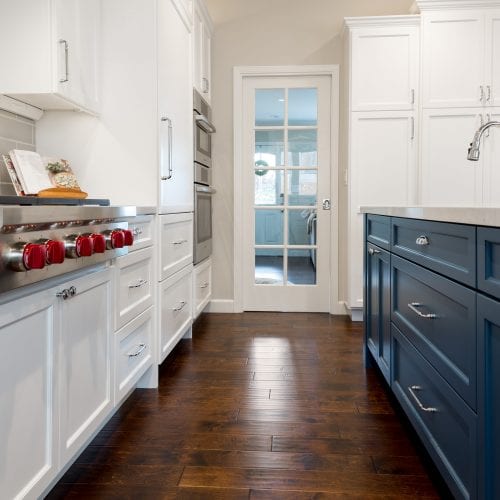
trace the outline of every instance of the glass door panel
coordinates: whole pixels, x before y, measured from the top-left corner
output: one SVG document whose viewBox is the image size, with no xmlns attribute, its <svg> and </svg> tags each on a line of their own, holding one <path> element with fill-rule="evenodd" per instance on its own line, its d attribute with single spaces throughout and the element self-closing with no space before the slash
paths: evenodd
<svg viewBox="0 0 500 500">
<path fill-rule="evenodd" d="M 280 284 L 281 286 L 316 285 L 316 264 L 317 242 L 316 227 L 318 196 L 318 92 L 316 88 L 255 89 L 254 164 L 254 187 L 255 237 L 254 247 L 255 263 L 255 284 L 264 286 Z"/>
</svg>

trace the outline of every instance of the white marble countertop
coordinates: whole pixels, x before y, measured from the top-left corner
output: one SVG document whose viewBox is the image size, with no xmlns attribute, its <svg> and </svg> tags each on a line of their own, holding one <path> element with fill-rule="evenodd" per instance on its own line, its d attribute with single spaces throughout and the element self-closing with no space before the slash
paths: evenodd
<svg viewBox="0 0 500 500">
<path fill-rule="evenodd" d="M 388 216 L 417 219 L 447 222 L 496 227 L 500 227 L 500 207 L 424 207 L 420 206 L 404 207 L 361 207 L 359 212 Z"/>
</svg>

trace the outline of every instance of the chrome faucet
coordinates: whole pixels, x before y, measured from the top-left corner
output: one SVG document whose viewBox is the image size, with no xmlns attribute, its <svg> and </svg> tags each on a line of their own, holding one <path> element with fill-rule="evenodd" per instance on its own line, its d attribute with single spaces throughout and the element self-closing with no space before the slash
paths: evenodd
<svg viewBox="0 0 500 500">
<path fill-rule="evenodd" d="M 486 130 L 493 126 L 500 126 L 500 121 L 489 121 L 481 126 L 476 132 L 468 150 L 467 159 L 471 161 L 478 161 L 480 156 L 481 139 Z"/>
</svg>

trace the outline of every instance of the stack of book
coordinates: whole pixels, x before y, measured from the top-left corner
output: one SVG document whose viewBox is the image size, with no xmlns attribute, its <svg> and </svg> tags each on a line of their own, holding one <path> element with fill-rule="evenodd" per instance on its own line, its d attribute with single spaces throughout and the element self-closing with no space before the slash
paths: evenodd
<svg viewBox="0 0 500 500">
<path fill-rule="evenodd" d="M 3 155 L 3 159 L 15 190 L 18 196 L 63 197 L 84 198 L 88 195 L 81 190 L 75 176 L 66 160 L 41 157 L 38 153 L 32 151 L 15 149 L 10 151 L 8 155 Z"/>
</svg>

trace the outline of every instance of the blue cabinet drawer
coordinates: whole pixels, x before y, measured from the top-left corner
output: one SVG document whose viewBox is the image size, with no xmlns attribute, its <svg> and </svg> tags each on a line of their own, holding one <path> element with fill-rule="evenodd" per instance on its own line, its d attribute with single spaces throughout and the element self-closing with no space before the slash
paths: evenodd
<svg viewBox="0 0 500 500">
<path fill-rule="evenodd" d="M 390 248 L 391 221 L 390 217 L 370 214 L 366 216 L 366 239 L 370 242 L 379 246 L 387 250 Z"/>
<path fill-rule="evenodd" d="M 477 230 L 477 283 L 478 289 L 495 297 L 500 299 L 500 228 L 487 228 L 479 227 Z"/>
<path fill-rule="evenodd" d="M 393 255 L 391 261 L 391 319 L 410 341 L 471 407 L 475 410 L 477 389 L 476 384 L 476 293 L 471 290 L 412 263 Z"/>
<path fill-rule="evenodd" d="M 477 416 L 451 388 L 446 382 L 393 325 L 392 330 L 392 340 L 393 366 L 391 386 L 396 396 L 451 490 L 455 498 L 471 499 L 477 496 L 476 448 L 477 444 Z"/>
<path fill-rule="evenodd" d="M 398 218 L 392 218 L 391 248 L 393 252 L 428 268 L 473 287 L 476 285 L 476 227 L 457 224 Z"/>
</svg>

